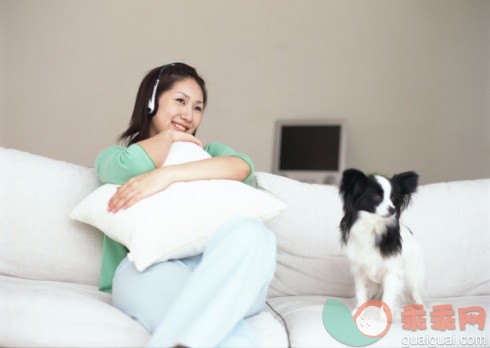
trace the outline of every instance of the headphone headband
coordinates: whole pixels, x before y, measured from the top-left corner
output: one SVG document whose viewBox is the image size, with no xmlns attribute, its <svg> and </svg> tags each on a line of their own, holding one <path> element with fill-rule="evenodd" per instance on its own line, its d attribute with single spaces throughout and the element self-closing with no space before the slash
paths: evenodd
<svg viewBox="0 0 490 348">
<path fill-rule="evenodd" d="M 155 81 L 153 89 L 152 94 L 148 102 L 147 109 L 147 115 L 151 117 L 156 113 L 156 96 L 157 88 L 159 84 L 161 76 L 163 75 L 165 71 L 177 64 L 178 63 L 171 63 L 173 64 L 168 64 L 161 67 L 158 74 L 157 78 Z"/>
</svg>

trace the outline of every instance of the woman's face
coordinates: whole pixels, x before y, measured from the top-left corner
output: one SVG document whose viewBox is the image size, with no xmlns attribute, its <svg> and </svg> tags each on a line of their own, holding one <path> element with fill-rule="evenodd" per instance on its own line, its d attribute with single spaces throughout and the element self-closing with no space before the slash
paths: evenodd
<svg viewBox="0 0 490 348">
<path fill-rule="evenodd" d="M 151 137 L 163 131 L 168 130 L 178 131 L 193 134 L 197 129 L 201 122 L 204 108 L 203 97 L 202 91 L 198 83 L 193 78 L 187 78 L 175 82 L 172 88 L 162 93 L 158 100 L 158 108 L 157 112 L 152 119 L 150 129 L 150 137 Z"/>
</svg>

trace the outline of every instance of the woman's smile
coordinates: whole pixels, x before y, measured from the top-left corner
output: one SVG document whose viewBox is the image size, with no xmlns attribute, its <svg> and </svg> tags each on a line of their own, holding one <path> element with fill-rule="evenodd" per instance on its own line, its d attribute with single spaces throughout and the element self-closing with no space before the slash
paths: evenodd
<svg viewBox="0 0 490 348">
<path fill-rule="evenodd" d="M 176 130 L 179 131 L 183 132 L 187 132 L 189 128 L 181 123 L 177 123 L 176 121 L 171 121 L 171 123 Z"/>
</svg>

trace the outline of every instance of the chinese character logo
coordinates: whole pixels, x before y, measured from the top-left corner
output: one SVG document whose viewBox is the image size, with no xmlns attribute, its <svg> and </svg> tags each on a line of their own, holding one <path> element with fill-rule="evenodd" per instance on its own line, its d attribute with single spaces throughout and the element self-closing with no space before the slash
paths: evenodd
<svg viewBox="0 0 490 348">
<path fill-rule="evenodd" d="M 458 309 L 459 316 L 460 330 L 464 331 L 467 324 L 473 325 L 477 324 L 479 330 L 483 330 L 484 328 L 486 315 L 485 311 L 482 307 L 476 306 L 472 306 L 474 307 L 462 308 Z"/>
<path fill-rule="evenodd" d="M 404 306 L 404 310 L 401 315 L 402 315 L 402 324 L 403 322 L 402 328 L 406 330 L 414 331 L 419 330 L 426 330 L 426 312 L 423 305 L 412 305 L 410 306 Z"/>
<path fill-rule="evenodd" d="M 444 304 L 440 305 L 434 305 L 430 314 L 431 329 L 438 331 L 456 330 L 456 313 L 451 304 Z M 403 329 L 411 331 L 424 330 L 427 328 L 426 323 L 426 311 L 422 305 L 413 305 L 409 306 L 404 306 L 404 311 L 401 313 L 402 317 Z M 477 325 L 479 330 L 483 330 L 484 328 L 486 316 L 485 310 L 479 306 L 472 306 L 474 307 L 458 308 L 459 327 L 462 332 L 466 329 L 466 325 Z"/>
</svg>

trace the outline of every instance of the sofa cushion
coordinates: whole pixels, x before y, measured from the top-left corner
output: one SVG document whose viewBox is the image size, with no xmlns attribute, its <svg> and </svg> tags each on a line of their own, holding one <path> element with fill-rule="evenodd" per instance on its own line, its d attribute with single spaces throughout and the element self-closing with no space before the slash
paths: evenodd
<svg viewBox="0 0 490 348">
<path fill-rule="evenodd" d="M 490 259 L 487 254 L 490 249 L 490 178 L 481 180 L 461 181 L 424 185 L 420 186 L 409 207 L 402 215 L 402 223 L 410 228 L 421 245 L 423 250 L 427 276 L 426 295 L 432 297 L 471 295 L 490 295 Z M 354 286 L 348 263 L 340 246 L 340 233 L 339 226 L 342 215 L 342 204 L 337 187 L 333 186 L 303 183 L 273 174 L 259 172 L 256 177 L 259 187 L 272 193 L 288 205 L 289 209 L 266 224 L 277 234 L 278 250 L 278 262 L 276 274 L 269 291 L 269 296 L 300 295 L 321 295 L 349 297 L 354 295 Z"/>
<path fill-rule="evenodd" d="M 12 347 L 143 347 L 151 335 L 139 323 L 111 305 L 111 295 L 97 290 L 95 286 L 48 281 L 31 280 L 0 276 L 0 335 L 0 346 Z M 265 311 L 246 319 L 250 327 L 256 335 L 260 347 L 287 347 L 287 334 L 282 325 L 274 318 L 270 312 Z"/>
<path fill-rule="evenodd" d="M 0 148 L 0 275 L 9 275 L 26 278 L 65 281 L 97 285 L 100 266 L 102 234 L 94 228 L 69 218 L 70 212 L 77 203 L 99 185 L 93 169 L 11 149 Z"/>
<path fill-rule="evenodd" d="M 148 332 L 138 323 L 111 305 L 111 295 L 99 291 L 95 286 L 59 282 L 22 279 L 11 277 L 0 276 L 0 329 L 1 345 L 10 347 L 143 347 L 149 337 Z"/>
</svg>

